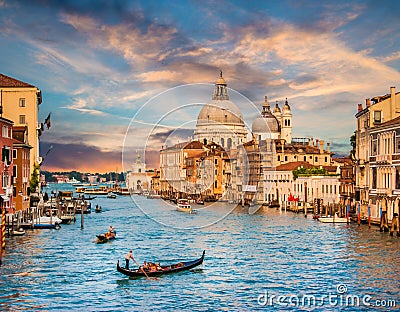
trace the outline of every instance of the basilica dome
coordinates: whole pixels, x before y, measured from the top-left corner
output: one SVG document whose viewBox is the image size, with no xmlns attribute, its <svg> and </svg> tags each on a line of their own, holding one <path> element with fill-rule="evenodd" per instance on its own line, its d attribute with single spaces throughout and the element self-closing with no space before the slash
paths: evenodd
<svg viewBox="0 0 400 312">
<path fill-rule="evenodd" d="M 198 116 L 197 123 L 198 127 L 200 125 L 215 124 L 217 123 L 227 125 L 240 125 L 244 126 L 242 114 L 240 110 L 229 98 L 227 91 L 227 85 L 223 77 L 221 72 L 219 77 L 216 82 L 212 100 L 203 106 Z"/>
<path fill-rule="evenodd" d="M 198 125 L 213 124 L 217 123 L 224 124 L 235 124 L 244 125 L 243 118 L 240 110 L 234 103 L 229 100 L 211 100 L 210 102 L 203 106 L 198 116 L 197 123 Z"/>
<path fill-rule="evenodd" d="M 205 143 L 214 142 L 221 145 L 225 149 L 236 148 L 236 146 L 245 142 L 247 134 L 241 111 L 233 102 L 229 100 L 227 85 L 225 80 L 222 76 L 222 71 L 215 84 L 215 86 L 211 101 L 203 106 L 198 116 L 197 121 L 196 128 L 194 132 L 194 139 Z"/>
</svg>

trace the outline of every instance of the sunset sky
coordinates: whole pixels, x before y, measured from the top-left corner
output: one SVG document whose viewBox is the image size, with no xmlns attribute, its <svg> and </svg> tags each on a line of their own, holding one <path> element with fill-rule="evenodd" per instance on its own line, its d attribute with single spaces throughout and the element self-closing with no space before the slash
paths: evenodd
<svg viewBox="0 0 400 312">
<path fill-rule="evenodd" d="M 365 105 L 365 99 L 389 93 L 391 85 L 400 90 L 400 1 L 305 1 L 299 0 L 257 1 L 100 1 L 0 0 L 0 72 L 38 87 L 44 95 L 39 114 L 42 123 L 50 111 L 52 127 L 41 135 L 41 152 L 42 156 L 52 147 L 45 159 L 42 170 L 122 171 L 122 156 L 123 144 L 131 157 L 125 158 L 125 166 L 133 159 L 136 151 L 146 150 L 146 160 L 150 167 L 157 165 L 158 151 L 172 133 L 184 139 L 190 136 L 202 103 L 212 98 L 213 84 L 222 70 L 233 100 L 244 96 L 260 108 L 266 94 L 271 104 L 282 104 L 286 97 L 293 111 L 293 137 L 312 137 L 331 142 L 331 150 L 339 155 L 349 154 L 349 138 L 355 129 L 355 115 L 358 103 Z M 184 113 L 165 115 L 181 103 L 181 94 L 187 95 L 189 89 L 192 96 L 184 99 L 196 104 Z M 238 104 L 249 127 L 257 114 L 244 102 Z M 153 126 L 159 122 L 164 126 L 154 131 Z M 183 87 L 195 83 L 194 88 Z"/>
</svg>

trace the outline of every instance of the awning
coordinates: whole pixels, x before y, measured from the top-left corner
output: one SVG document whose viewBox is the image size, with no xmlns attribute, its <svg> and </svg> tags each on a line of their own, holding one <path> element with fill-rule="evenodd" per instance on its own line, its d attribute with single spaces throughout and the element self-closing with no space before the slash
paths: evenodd
<svg viewBox="0 0 400 312">
<path fill-rule="evenodd" d="M 4 195 L 0 195 L 4 202 L 11 200 L 10 199 L 8 196 Z"/>
</svg>

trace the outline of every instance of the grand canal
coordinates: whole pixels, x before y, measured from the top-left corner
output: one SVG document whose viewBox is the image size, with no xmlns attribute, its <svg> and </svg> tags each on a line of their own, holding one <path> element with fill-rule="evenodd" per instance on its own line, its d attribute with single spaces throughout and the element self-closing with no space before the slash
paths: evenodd
<svg viewBox="0 0 400 312">
<path fill-rule="evenodd" d="M 365 310 L 367 304 L 393 305 L 393 300 L 400 307 L 400 239 L 378 231 L 376 227 L 341 224 L 323 224 L 296 214 L 266 208 L 251 216 L 242 207 L 229 212 L 233 207 L 225 203 L 199 207 L 198 215 L 189 215 L 175 211 L 160 200 L 137 196 L 133 200 L 128 196 L 115 199 L 96 198 L 91 205 L 99 204 L 104 209 L 102 213 L 85 215 L 83 230 L 79 216 L 75 224 L 65 225 L 59 230 L 28 230 L 24 237 L 14 237 L 7 240 L 7 251 L 3 258 L 3 265 L 0 269 L 0 311 L 36 310 L 125 311 L 210 310 L 243 311 L 284 309 L 296 311 L 300 309 L 332 311 L 338 310 L 355 311 Z M 132 248 L 137 261 L 151 260 L 164 263 L 198 258 L 205 249 L 206 255 L 203 265 L 190 271 L 173 275 L 147 279 L 130 279 L 116 271 L 117 260 L 123 261 L 125 253 Z M 110 224 L 117 229 L 117 239 L 107 244 L 94 244 L 95 235 L 106 231 Z M 347 294 L 360 299 L 359 304 L 347 304 L 340 301 Z M 316 303 L 301 305 L 301 300 L 304 296 L 315 297 Z M 293 298 L 299 298 L 297 307 Z M 278 303 L 277 296 L 282 297 Z"/>
</svg>

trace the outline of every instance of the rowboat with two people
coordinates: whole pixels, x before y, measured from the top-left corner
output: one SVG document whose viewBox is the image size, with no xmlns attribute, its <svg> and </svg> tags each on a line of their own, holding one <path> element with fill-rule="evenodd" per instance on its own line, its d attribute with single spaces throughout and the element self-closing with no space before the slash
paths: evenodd
<svg viewBox="0 0 400 312">
<path fill-rule="evenodd" d="M 179 262 L 175 264 L 169 265 L 156 265 L 154 270 L 147 265 L 144 269 L 143 265 L 136 269 L 127 269 L 119 265 L 119 260 L 117 263 L 117 271 L 121 273 L 130 277 L 140 277 L 159 276 L 161 275 L 175 273 L 191 269 L 198 266 L 202 264 L 204 259 L 205 253 L 204 249 L 201 257 L 195 260 L 189 261 Z"/>
<path fill-rule="evenodd" d="M 98 244 L 105 243 L 116 238 L 116 233 L 115 229 L 111 226 L 110 226 L 109 230 L 103 234 L 97 235 L 96 236 L 97 240 L 96 243 Z"/>
</svg>

